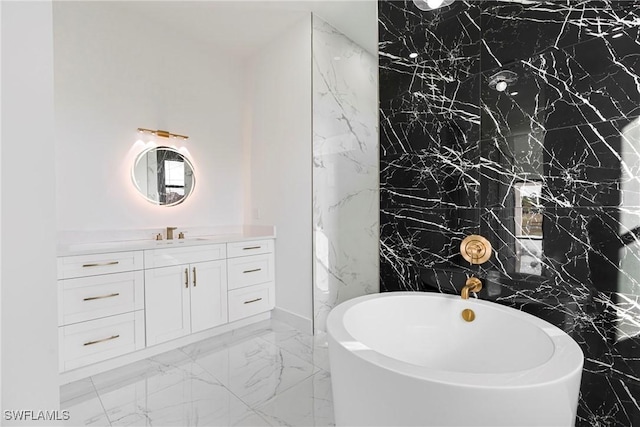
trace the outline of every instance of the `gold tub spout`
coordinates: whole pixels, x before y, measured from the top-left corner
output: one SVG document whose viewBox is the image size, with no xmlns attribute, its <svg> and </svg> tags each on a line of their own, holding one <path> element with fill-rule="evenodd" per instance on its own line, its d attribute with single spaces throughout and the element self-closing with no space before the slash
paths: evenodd
<svg viewBox="0 0 640 427">
<path fill-rule="evenodd" d="M 482 282 L 477 278 L 472 276 L 467 279 L 463 288 L 461 294 L 462 299 L 469 299 L 469 292 L 479 292 L 482 288 Z"/>
</svg>

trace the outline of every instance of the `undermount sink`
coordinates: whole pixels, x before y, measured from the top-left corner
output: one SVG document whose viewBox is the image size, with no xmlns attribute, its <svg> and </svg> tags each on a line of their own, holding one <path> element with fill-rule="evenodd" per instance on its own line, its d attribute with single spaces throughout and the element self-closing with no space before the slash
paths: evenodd
<svg viewBox="0 0 640 427">
<path fill-rule="evenodd" d="M 132 246 L 139 244 L 140 241 L 116 241 L 112 242 L 83 243 L 73 244 L 67 247 L 68 250 L 77 251 L 108 250 L 122 250 L 127 249 Z"/>
<path fill-rule="evenodd" d="M 155 243 L 161 245 L 170 244 L 174 244 L 183 243 L 187 240 L 185 239 L 173 239 L 171 240 L 156 240 Z M 190 239 L 193 240 L 195 239 Z"/>
<path fill-rule="evenodd" d="M 347 301 L 334 308 L 327 319 L 327 327 L 336 419 L 337 425 L 379 425 L 464 426 L 572 425 L 575 420 L 583 361 L 582 351 L 575 341 L 560 329 L 539 318 L 499 304 L 475 299 L 464 300 L 457 296 L 417 292 L 392 292 L 364 296 Z M 465 310 L 472 310 L 475 316 L 462 316 Z"/>
<path fill-rule="evenodd" d="M 191 245 L 197 243 L 212 242 L 217 239 L 213 237 L 202 236 L 204 237 L 185 238 L 181 239 L 176 238 L 169 240 L 165 239 L 159 240 L 152 239 L 138 240 L 129 240 L 108 242 L 84 243 L 69 245 L 66 249 L 73 251 L 100 251 L 107 250 L 111 251 L 134 250 L 157 247 L 158 246 Z"/>
<path fill-rule="evenodd" d="M 209 243 L 220 243 L 222 238 L 215 236 L 200 236 L 198 237 L 188 237 L 180 239 L 175 238 L 170 240 L 157 240 L 153 241 L 156 246 L 172 246 L 183 245 L 187 246 L 196 245 L 201 245 Z"/>
</svg>

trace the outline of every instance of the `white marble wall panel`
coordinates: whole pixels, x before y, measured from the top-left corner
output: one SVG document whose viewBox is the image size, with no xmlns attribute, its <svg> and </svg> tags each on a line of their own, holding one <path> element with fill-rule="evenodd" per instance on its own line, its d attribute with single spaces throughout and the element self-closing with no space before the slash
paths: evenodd
<svg viewBox="0 0 640 427">
<path fill-rule="evenodd" d="M 313 24 L 313 205 L 314 245 L 314 330 L 320 334 L 325 331 L 326 318 L 330 310 L 339 303 L 358 296 L 379 292 L 378 246 L 379 242 L 379 156 L 377 94 L 377 58 L 314 15 Z"/>
</svg>

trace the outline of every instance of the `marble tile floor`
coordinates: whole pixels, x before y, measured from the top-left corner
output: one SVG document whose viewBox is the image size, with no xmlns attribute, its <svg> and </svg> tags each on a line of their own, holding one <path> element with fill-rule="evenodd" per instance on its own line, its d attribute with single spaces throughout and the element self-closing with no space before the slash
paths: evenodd
<svg viewBox="0 0 640 427">
<path fill-rule="evenodd" d="M 284 323 L 273 320 L 268 320 L 88 378 L 61 387 L 61 409 L 70 410 L 70 418 L 65 425 L 121 426 L 334 426 L 330 373 L 327 348 L 314 337 L 300 332 Z"/>
</svg>

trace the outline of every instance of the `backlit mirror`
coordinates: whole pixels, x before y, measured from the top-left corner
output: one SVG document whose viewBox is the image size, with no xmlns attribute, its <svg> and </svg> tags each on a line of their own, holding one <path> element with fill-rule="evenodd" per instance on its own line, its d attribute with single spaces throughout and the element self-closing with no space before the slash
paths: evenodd
<svg viewBox="0 0 640 427">
<path fill-rule="evenodd" d="M 132 169 L 132 176 L 133 182 L 140 194 L 153 204 L 164 206 L 172 206 L 182 203 L 193 191 L 195 184 L 194 168 L 189 160 L 181 153 L 170 147 L 160 146 L 146 150 L 138 155 Z"/>
</svg>

